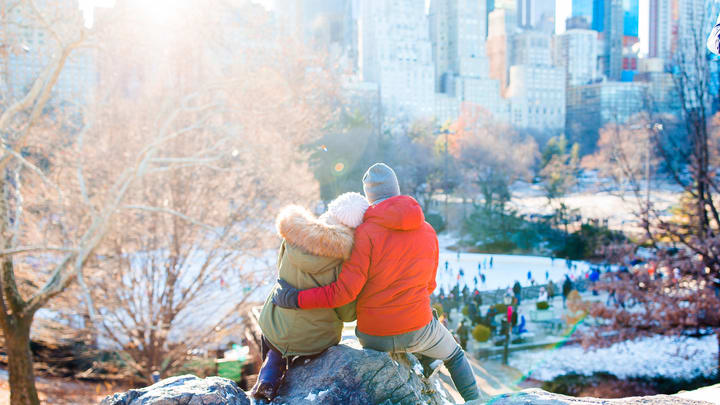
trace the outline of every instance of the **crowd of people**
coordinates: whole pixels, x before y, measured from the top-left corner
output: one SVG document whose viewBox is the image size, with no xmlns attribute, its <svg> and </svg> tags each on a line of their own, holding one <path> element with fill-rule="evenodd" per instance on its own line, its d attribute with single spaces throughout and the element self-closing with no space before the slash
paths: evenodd
<svg viewBox="0 0 720 405">
<path fill-rule="evenodd" d="M 482 325 L 489 329 L 492 336 L 499 340 L 509 331 L 515 337 L 528 333 L 527 320 L 524 312 L 528 311 L 528 305 L 522 306 L 525 301 L 529 299 L 536 303 L 544 302 L 541 306 L 546 309 L 559 294 L 562 298 L 563 308 L 567 305 L 568 297 L 573 290 L 580 289 L 584 290 L 588 284 L 593 290 L 593 294 L 598 294 L 593 285 L 600 280 L 601 268 L 593 265 L 587 272 L 579 273 L 576 264 L 566 260 L 567 271 L 562 282 L 558 286 L 550 277 L 549 271 L 544 272 L 545 284 L 536 283 L 532 270 L 527 271 L 527 284 L 524 288 L 518 279 L 501 294 L 496 291 L 490 294 L 486 292 L 486 271 L 493 268 L 494 258 L 488 257 L 477 263 L 478 275 L 473 277 L 474 287 L 460 284 L 466 273 L 461 267 L 456 270 L 456 284 L 449 290 L 440 287 L 433 297 L 433 305 L 441 314 L 439 318 L 448 329 L 453 330 L 457 340 L 463 348 L 467 348 L 467 343 L 478 325 Z M 453 272 L 449 262 L 445 261 L 444 266 L 445 272 Z M 458 314 L 450 321 L 450 314 Z M 530 310 L 534 310 L 535 306 L 530 304 Z M 460 260 L 460 253 L 458 253 L 458 263 Z"/>
</svg>

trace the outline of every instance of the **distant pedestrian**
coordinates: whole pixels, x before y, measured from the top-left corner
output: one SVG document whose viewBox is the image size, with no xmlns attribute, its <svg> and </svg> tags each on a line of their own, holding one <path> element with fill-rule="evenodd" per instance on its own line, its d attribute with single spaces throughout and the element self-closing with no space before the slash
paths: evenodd
<svg viewBox="0 0 720 405">
<path fill-rule="evenodd" d="M 456 330 L 456 334 L 458 338 L 458 342 L 463 349 L 464 351 L 466 347 L 468 339 L 468 329 L 465 325 L 465 320 L 463 320 L 460 324 Z"/>
<path fill-rule="evenodd" d="M 547 301 L 548 301 L 548 294 L 544 286 L 540 288 L 538 299 L 538 302 Z"/>
<path fill-rule="evenodd" d="M 489 266 L 492 270 L 493 266 L 493 258 L 491 255 L 489 263 Z"/>
<path fill-rule="evenodd" d="M 549 271 L 546 271 L 545 273 L 546 283 L 549 279 Z"/>
<path fill-rule="evenodd" d="M 478 281 L 478 280 L 477 276 L 474 276 L 473 278 L 474 282 L 474 286 L 477 287 Z"/>
<path fill-rule="evenodd" d="M 487 258 L 484 258 L 483 261 L 483 268 L 486 269 L 487 267 Z"/>
<path fill-rule="evenodd" d="M 566 303 L 568 295 L 569 295 L 573 288 L 573 286 L 572 282 L 568 276 L 566 275 L 565 279 L 562 286 L 563 306 L 564 307 L 566 307 Z"/>
<path fill-rule="evenodd" d="M 547 285 L 547 292 L 549 300 L 552 300 L 554 297 L 557 291 L 557 288 L 554 283 L 550 280 Z"/>
<path fill-rule="evenodd" d="M 482 270 L 482 265 L 479 261 L 478 263 L 478 272 L 479 274 Z"/>
<path fill-rule="evenodd" d="M 445 264 L 445 270 L 447 271 L 449 268 L 449 263 L 446 259 Z"/>
<path fill-rule="evenodd" d="M 522 288 L 519 282 L 517 281 L 516 281 L 513 286 L 512 291 L 517 301 L 517 305 L 520 305 L 521 298 L 521 294 Z"/>
<path fill-rule="evenodd" d="M 457 261 L 461 260 L 460 259 L 460 252 L 458 249 L 457 254 Z"/>
<path fill-rule="evenodd" d="M 459 270 L 459 275 L 462 277 L 464 277 L 464 271 L 461 267 Z"/>
<path fill-rule="evenodd" d="M 486 281 L 486 276 L 483 274 L 481 274 L 481 282 L 483 286 L 484 287 L 485 287 Z"/>
<path fill-rule="evenodd" d="M 527 274 L 527 279 L 529 283 L 532 279 L 532 275 L 531 271 L 528 271 Z"/>
</svg>

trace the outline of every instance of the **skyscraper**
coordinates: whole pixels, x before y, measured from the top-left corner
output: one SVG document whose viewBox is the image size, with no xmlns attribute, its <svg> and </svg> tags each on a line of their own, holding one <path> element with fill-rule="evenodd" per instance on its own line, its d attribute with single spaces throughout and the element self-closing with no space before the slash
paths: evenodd
<svg viewBox="0 0 720 405">
<path fill-rule="evenodd" d="M 555 17 L 555 0 L 517 0 L 517 6 L 518 24 L 520 27 L 537 29 L 545 32 L 552 33 L 554 29 Z"/>
<path fill-rule="evenodd" d="M 638 37 L 639 25 L 639 0 L 623 0 L 623 35 L 628 36 L 634 37 Z"/>
<path fill-rule="evenodd" d="M 511 124 L 517 127 L 541 129 L 555 129 L 562 128 L 565 123 L 565 93 L 566 77 L 564 68 L 552 66 L 551 49 L 551 35 L 537 30 L 526 30 L 513 36 L 512 43 L 512 65 L 509 70 L 509 84 L 507 92 L 511 107 L 510 118 Z"/>
<path fill-rule="evenodd" d="M 623 38 L 623 0 L 606 0 L 604 3 L 602 36 L 604 40 L 604 47 L 602 55 L 602 72 L 611 80 L 620 80 L 622 76 Z"/>
<path fill-rule="evenodd" d="M 597 32 L 586 28 L 580 28 L 568 29 L 563 33 L 556 36 L 553 56 L 554 64 L 564 68 L 567 73 L 567 86 L 573 86 L 584 85 L 595 81 L 598 77 L 597 67 L 598 49 L 598 41 Z"/>
<path fill-rule="evenodd" d="M 490 77 L 499 81 L 504 95 L 508 82 L 509 69 L 511 62 L 512 38 L 515 33 L 517 26 L 517 17 L 514 9 L 509 9 L 497 8 L 489 14 L 489 20 L 488 35 L 486 43 L 486 50 L 490 65 L 489 70 Z"/>
<path fill-rule="evenodd" d="M 672 7 L 673 0 L 650 0 L 649 5 L 649 57 L 654 58 L 659 58 L 667 62 L 670 58 L 672 39 Z"/>
<path fill-rule="evenodd" d="M 11 51 L 0 57 L 4 62 L 0 67 L 0 90 L 2 98 L 19 99 L 23 97 L 51 60 L 60 50 L 58 43 L 53 37 L 52 27 L 38 20 L 32 6 L 22 2 L 7 10 L 7 24 L 0 27 L 0 41 Z M 83 104 L 89 103 L 93 97 L 98 75 L 97 60 L 97 53 L 94 48 L 86 47 L 73 50 L 65 62 L 55 85 L 52 89 L 52 100 L 57 102 L 68 101 Z M 51 21 L 71 20 L 80 13 L 77 0 L 62 0 L 53 2 L 53 6 L 42 9 L 46 13 L 51 12 L 54 14 L 44 16 Z"/>
<path fill-rule="evenodd" d="M 382 104 L 391 113 L 406 114 L 410 116 L 433 116 L 434 109 L 435 74 L 427 19 L 425 15 L 424 0 L 398 0 L 393 2 L 377 1 L 361 1 L 358 19 L 359 71 L 364 81 L 378 84 Z"/>
<path fill-rule="evenodd" d="M 505 104 L 500 96 L 500 83 L 496 80 L 490 79 L 488 62 L 483 39 L 485 30 L 485 14 L 484 3 L 473 0 L 433 0 L 430 4 L 429 17 L 430 31 L 436 74 L 436 89 L 439 93 L 436 108 L 445 112 L 435 112 L 441 121 L 457 118 L 452 116 L 453 110 L 458 111 L 461 103 L 470 103 L 480 106 L 497 117 L 506 115 Z"/>
</svg>

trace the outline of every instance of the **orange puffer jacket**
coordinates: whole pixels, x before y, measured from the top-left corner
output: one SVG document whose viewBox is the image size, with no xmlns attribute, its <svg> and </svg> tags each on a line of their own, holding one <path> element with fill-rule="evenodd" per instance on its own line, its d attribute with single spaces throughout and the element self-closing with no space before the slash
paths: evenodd
<svg viewBox="0 0 720 405">
<path fill-rule="evenodd" d="M 357 299 L 357 330 L 369 335 L 380 336 L 396 335 L 420 329 L 432 320 L 430 297 L 436 286 L 435 280 L 438 263 L 438 240 L 434 229 L 425 221 L 421 206 L 410 196 L 396 196 L 371 207 L 366 211 L 363 224 L 358 227 L 355 234 L 355 243 L 350 258 L 344 263 L 340 274 L 335 282 L 326 286 L 300 291 L 298 301 L 301 309 L 338 307 Z"/>
</svg>

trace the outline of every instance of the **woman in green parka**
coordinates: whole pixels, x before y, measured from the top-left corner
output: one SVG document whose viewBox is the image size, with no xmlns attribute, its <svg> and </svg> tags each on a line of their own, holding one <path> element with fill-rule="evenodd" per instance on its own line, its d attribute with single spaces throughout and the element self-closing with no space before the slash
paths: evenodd
<svg viewBox="0 0 720 405">
<path fill-rule="evenodd" d="M 277 265 L 280 277 L 299 289 L 307 289 L 330 284 L 336 280 L 344 261 L 351 255 L 354 238 L 354 228 L 361 225 L 368 203 L 363 195 L 356 193 L 345 193 L 329 204 L 327 212 L 317 218 L 301 206 L 288 206 L 281 211 L 276 220 L 276 228 L 283 240 L 279 250 Z M 314 356 L 339 343 L 342 335 L 343 323 L 356 320 L 355 302 L 339 308 L 316 309 L 304 311 L 282 308 L 273 304 L 271 290 L 260 315 L 259 323 L 263 333 L 263 341 L 266 351 L 263 366 L 251 394 L 256 398 L 272 401 L 283 381 L 289 358 L 297 356 Z"/>
</svg>

